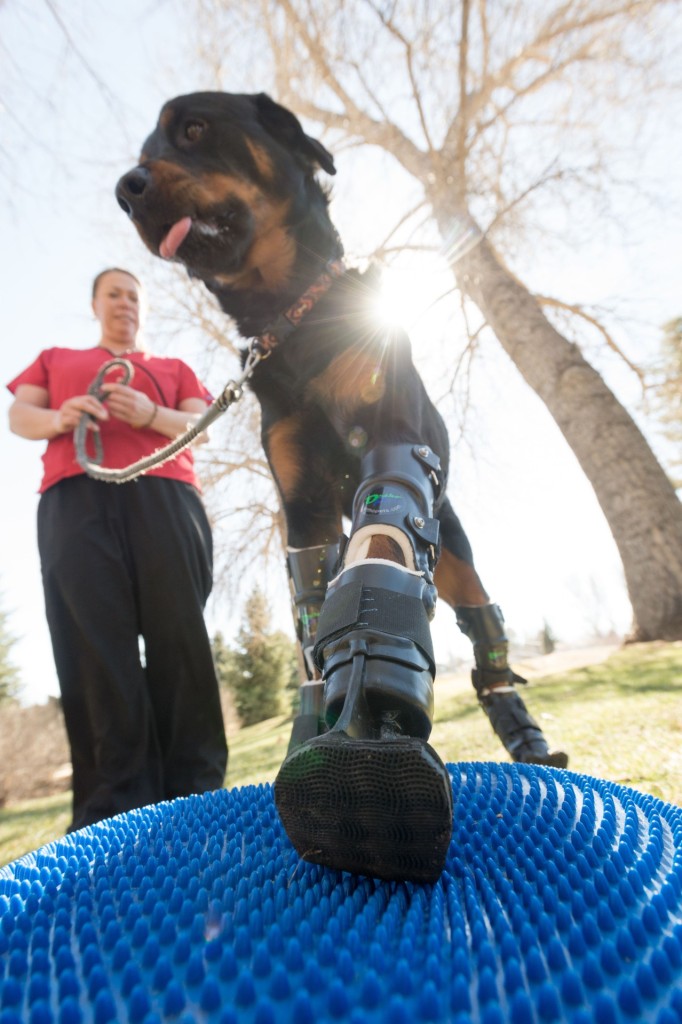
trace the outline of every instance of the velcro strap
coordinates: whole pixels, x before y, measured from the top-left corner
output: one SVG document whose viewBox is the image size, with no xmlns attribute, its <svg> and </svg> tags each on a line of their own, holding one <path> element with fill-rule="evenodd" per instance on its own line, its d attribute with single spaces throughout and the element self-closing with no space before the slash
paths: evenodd
<svg viewBox="0 0 682 1024">
<path fill-rule="evenodd" d="M 356 580 L 339 587 L 326 597 L 318 619 L 317 648 L 322 640 L 328 640 L 344 633 L 359 624 L 363 587 L 362 581 Z"/>
<path fill-rule="evenodd" d="M 340 587 L 327 597 L 321 610 L 314 653 L 316 663 L 320 666 L 320 655 L 324 646 L 353 630 L 365 628 L 411 640 L 417 645 L 434 666 L 435 661 L 428 616 L 423 601 L 419 598 L 382 588 L 363 586 L 362 581 L 355 581 Z"/>
<path fill-rule="evenodd" d="M 479 697 L 494 693 L 507 692 L 514 689 L 515 685 L 526 685 L 527 681 L 508 668 L 501 670 L 475 668 L 472 672 L 472 682 Z M 507 684 L 509 689 L 499 687 L 500 683 Z"/>
</svg>

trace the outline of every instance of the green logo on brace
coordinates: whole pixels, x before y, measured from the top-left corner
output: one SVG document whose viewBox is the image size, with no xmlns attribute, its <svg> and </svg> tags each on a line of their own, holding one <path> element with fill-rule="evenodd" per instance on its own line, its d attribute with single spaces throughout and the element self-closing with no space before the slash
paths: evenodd
<svg viewBox="0 0 682 1024">
<path fill-rule="evenodd" d="M 391 513 L 402 509 L 403 505 L 403 500 L 401 495 L 395 494 L 385 491 L 368 494 L 364 500 L 364 511 L 369 514 L 376 515 Z M 390 507 L 386 507 L 388 502 L 392 503 Z"/>
</svg>

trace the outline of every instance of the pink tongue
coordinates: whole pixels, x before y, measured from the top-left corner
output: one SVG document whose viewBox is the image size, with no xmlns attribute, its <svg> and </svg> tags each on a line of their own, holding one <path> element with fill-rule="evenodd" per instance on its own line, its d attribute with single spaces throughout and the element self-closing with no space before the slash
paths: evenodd
<svg viewBox="0 0 682 1024">
<path fill-rule="evenodd" d="M 162 241 L 159 248 L 160 255 L 165 259 L 172 259 L 190 231 L 192 224 L 192 217 L 186 216 L 173 225 L 166 236 Z"/>
</svg>

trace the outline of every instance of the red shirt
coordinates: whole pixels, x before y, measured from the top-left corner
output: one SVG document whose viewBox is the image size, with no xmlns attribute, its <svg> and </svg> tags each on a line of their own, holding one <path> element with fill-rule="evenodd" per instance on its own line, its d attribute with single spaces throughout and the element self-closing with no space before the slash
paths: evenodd
<svg viewBox="0 0 682 1024">
<path fill-rule="evenodd" d="M 67 398 L 86 393 L 103 364 L 115 357 L 100 346 L 85 350 L 54 348 L 44 350 L 29 367 L 7 385 L 13 395 L 21 384 L 27 384 L 44 388 L 48 394 L 48 408 L 58 409 Z M 181 359 L 154 356 L 144 352 L 132 352 L 123 356 L 134 366 L 134 373 L 128 384 L 148 395 L 157 405 L 176 409 L 184 399 L 199 398 L 210 404 L 211 396 L 190 368 Z M 104 454 L 103 465 L 108 468 L 122 468 L 170 443 L 169 438 L 152 429 L 136 429 L 113 417 L 99 423 Z M 62 479 L 84 473 L 76 459 L 73 432 L 68 432 L 49 440 L 43 457 L 44 475 L 39 489 L 41 493 Z M 180 480 L 199 488 L 191 447 L 187 447 L 174 458 L 145 474 Z M 105 380 L 112 383 L 121 379 L 121 368 L 114 368 Z M 94 450 L 90 438 L 87 451 L 91 454 Z"/>
</svg>

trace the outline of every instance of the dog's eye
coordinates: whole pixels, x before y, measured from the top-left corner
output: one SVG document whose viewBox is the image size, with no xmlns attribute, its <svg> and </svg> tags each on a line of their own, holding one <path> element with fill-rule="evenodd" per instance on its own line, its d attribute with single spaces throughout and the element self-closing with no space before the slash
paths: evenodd
<svg viewBox="0 0 682 1024">
<path fill-rule="evenodd" d="M 184 126 L 184 135 L 187 140 L 191 142 L 197 142 L 201 137 L 206 127 L 204 122 L 199 120 L 188 120 Z"/>
</svg>

